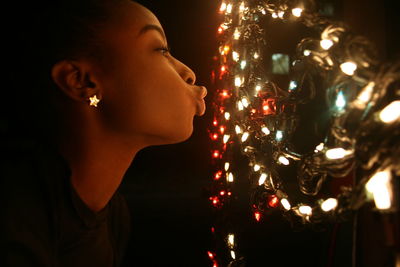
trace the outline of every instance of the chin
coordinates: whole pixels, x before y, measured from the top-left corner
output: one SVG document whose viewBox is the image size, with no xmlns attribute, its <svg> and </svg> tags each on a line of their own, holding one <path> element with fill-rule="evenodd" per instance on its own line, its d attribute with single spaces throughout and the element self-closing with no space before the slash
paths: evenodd
<svg viewBox="0 0 400 267">
<path fill-rule="evenodd" d="M 193 132 L 193 127 L 189 127 L 188 129 L 181 131 L 177 132 L 176 130 L 172 132 L 154 135 L 150 136 L 148 140 L 148 144 L 149 146 L 156 145 L 163 145 L 174 144 L 186 141 L 190 138 Z"/>
</svg>

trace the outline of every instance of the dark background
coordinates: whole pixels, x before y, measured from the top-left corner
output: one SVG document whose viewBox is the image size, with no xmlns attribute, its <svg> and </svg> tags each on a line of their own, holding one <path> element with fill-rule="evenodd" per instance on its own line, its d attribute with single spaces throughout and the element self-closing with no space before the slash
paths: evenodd
<svg viewBox="0 0 400 267">
<path fill-rule="evenodd" d="M 217 50 L 216 30 L 220 18 L 216 11 L 220 4 L 218 0 L 192 0 L 188 1 L 168 0 L 138 1 L 154 12 L 163 26 L 174 56 L 190 67 L 197 74 L 197 84 L 206 85 L 209 93 L 206 100 L 208 110 L 202 118 L 196 117 L 194 123 L 194 135 L 187 141 L 180 144 L 148 148 L 138 153 L 121 186 L 121 191 L 125 194 L 132 213 L 132 241 L 127 252 L 126 266 L 212 266 L 206 252 L 212 249 L 213 244 L 210 229 L 212 225 L 212 210 L 204 190 L 210 185 L 212 169 L 210 157 L 211 146 L 207 131 L 212 116 L 211 107 L 213 87 L 210 83 L 210 75 L 213 64 L 212 58 Z M 351 266 L 351 254 L 352 226 L 351 222 L 330 227 L 323 231 L 307 230 L 294 232 L 287 222 L 278 215 L 272 214 L 268 221 L 257 225 L 248 213 L 247 206 L 238 207 L 240 249 L 247 257 L 247 266 Z M 348 0 L 333 2 L 335 9 L 335 18 L 344 20 L 357 32 L 366 36 L 376 43 L 382 58 L 392 58 L 399 52 L 399 28 L 394 1 Z M 336 233 L 336 239 L 332 240 L 332 233 Z M 385 266 L 381 265 L 359 265 L 362 266 Z"/>
</svg>

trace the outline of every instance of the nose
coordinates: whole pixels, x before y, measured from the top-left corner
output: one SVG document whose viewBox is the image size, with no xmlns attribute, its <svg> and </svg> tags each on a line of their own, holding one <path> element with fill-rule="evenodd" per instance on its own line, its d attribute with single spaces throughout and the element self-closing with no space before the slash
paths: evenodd
<svg viewBox="0 0 400 267">
<path fill-rule="evenodd" d="M 179 74 L 185 82 L 191 85 L 194 85 L 196 81 L 196 76 L 195 74 L 190 68 L 180 61 L 176 59 L 177 63 L 179 67 Z"/>
</svg>

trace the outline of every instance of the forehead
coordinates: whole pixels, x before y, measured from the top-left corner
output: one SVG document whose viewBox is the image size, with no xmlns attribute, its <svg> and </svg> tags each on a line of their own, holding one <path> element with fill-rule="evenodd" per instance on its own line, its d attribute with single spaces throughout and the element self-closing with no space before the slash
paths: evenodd
<svg viewBox="0 0 400 267">
<path fill-rule="evenodd" d="M 133 33 L 138 34 L 143 27 L 149 24 L 157 25 L 157 26 L 161 27 L 160 23 L 156 16 L 149 10 L 145 7 L 135 2 L 130 1 L 126 1 L 124 5 L 121 8 L 121 16 L 117 18 L 120 29 L 129 29 Z"/>
</svg>

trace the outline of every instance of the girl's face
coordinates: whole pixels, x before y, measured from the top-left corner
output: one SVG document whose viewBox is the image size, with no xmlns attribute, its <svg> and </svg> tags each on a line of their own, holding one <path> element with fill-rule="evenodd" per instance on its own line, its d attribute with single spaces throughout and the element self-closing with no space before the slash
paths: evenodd
<svg viewBox="0 0 400 267">
<path fill-rule="evenodd" d="M 148 10 L 139 4 L 127 1 L 116 20 L 105 30 L 102 36 L 105 47 L 105 55 L 96 71 L 101 90 L 101 101 L 97 111 L 102 113 L 102 118 L 106 127 L 124 135 L 129 141 L 133 137 L 138 138 L 147 145 L 154 145 L 180 142 L 189 138 L 193 130 L 193 119 L 195 115 L 203 115 L 205 111 L 204 98 L 207 92 L 205 88 L 194 85 L 196 79 L 193 71 L 168 53 L 166 37 L 158 19 Z"/>
</svg>

